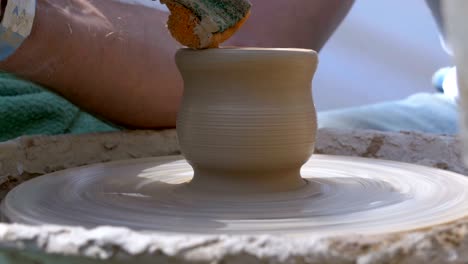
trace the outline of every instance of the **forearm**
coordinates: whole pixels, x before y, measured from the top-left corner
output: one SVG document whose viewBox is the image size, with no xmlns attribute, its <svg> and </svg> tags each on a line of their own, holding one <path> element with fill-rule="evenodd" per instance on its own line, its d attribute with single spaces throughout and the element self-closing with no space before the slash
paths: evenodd
<svg viewBox="0 0 468 264">
<path fill-rule="evenodd" d="M 177 45 L 168 34 L 165 25 L 167 14 L 157 10 L 135 5 L 126 5 L 115 1 L 87 0 L 38 0 L 35 20 L 31 34 L 13 55 L 0 64 L 0 69 L 11 72 L 48 87 L 85 109 L 98 114 L 109 120 L 125 125 L 143 127 L 160 127 L 173 126 L 182 91 L 182 83 L 173 60 Z"/>
<path fill-rule="evenodd" d="M 252 10 L 252 15 L 246 23 L 232 39 L 225 44 L 230 45 L 246 45 L 264 47 L 301 48 L 313 49 L 319 52 L 326 42 L 349 12 L 355 0 L 267 0 L 251 0 L 253 5 Z"/>
<path fill-rule="evenodd" d="M 167 14 L 161 11 L 136 5 L 127 5 L 111 0 L 37 0 L 37 10 L 31 34 L 11 57 L 0 63 L 0 69 L 11 72 L 30 80 L 41 84 L 60 94 L 82 108 L 119 124 L 143 128 L 175 127 L 176 115 L 182 93 L 183 83 L 174 62 L 174 54 L 179 47 L 166 30 Z M 353 0 L 253 0 L 254 7 L 250 18 L 245 25 L 226 45 L 270 47 L 293 47 L 320 50 L 323 45 L 346 15 L 352 4 Z"/>
</svg>

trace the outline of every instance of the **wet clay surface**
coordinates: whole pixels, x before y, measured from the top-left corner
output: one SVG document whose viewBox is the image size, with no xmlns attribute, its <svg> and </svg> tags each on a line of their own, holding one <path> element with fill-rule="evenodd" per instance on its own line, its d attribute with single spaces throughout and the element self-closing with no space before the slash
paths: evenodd
<svg viewBox="0 0 468 264">
<path fill-rule="evenodd" d="M 174 263 L 379 263 L 465 263 L 468 256 L 468 220 L 465 218 L 409 232 L 401 232 L 383 235 L 352 235 L 346 234 L 324 238 L 312 235 L 289 237 L 270 235 L 243 235 L 237 236 L 215 235 L 201 236 L 185 234 L 179 235 L 165 235 L 147 231 L 141 232 L 119 227 L 99 227 L 92 229 L 85 229 L 81 227 L 8 224 L 0 224 L 0 256 L 5 263 L 81 263 L 152 263 L 156 261 Z M 32 176 L 37 176 L 66 168 L 95 163 L 174 154 L 179 150 L 175 130 L 163 131 L 134 131 L 88 135 L 44 136 L 23 137 L 13 141 L 0 143 L 0 180 L 8 189 Z M 468 175 L 468 170 L 462 165 L 459 140 L 455 137 L 414 133 L 402 133 L 370 131 L 320 129 L 317 134 L 316 153 L 332 155 L 363 156 L 376 138 L 382 138 L 383 142 L 379 147 L 372 147 L 375 158 L 406 162 L 410 163 L 442 168 Z"/>
<path fill-rule="evenodd" d="M 296 190 L 304 185 L 299 173 L 301 167 L 313 153 L 317 127 L 316 113 L 313 102 L 311 83 L 318 64 L 317 53 L 311 50 L 299 49 L 230 48 L 197 51 L 186 49 L 179 50 L 176 55 L 176 62 L 184 81 L 184 95 L 177 122 L 177 132 L 182 154 L 195 171 L 196 176 L 193 182 L 199 190 L 215 184 L 226 192 L 236 188 L 240 191 L 248 189 L 252 192 Z"/>
<path fill-rule="evenodd" d="M 391 233 L 426 227 L 456 220 L 468 213 L 468 179 L 457 174 L 430 168 L 395 162 L 336 156 L 316 155 L 300 171 L 307 183 L 299 189 L 288 192 L 225 193 L 214 188 L 201 191 L 191 187 L 189 182 L 193 175 L 191 167 L 179 156 L 157 158 L 102 164 L 59 172 L 32 180 L 11 191 L 4 201 L 3 208 L 8 218 L 14 222 L 29 224 L 81 225 L 90 228 L 104 225 L 123 226 L 138 230 L 151 230 L 163 233 L 182 234 L 277 234 L 292 236 L 308 234 L 324 236 L 338 235 Z"/>
</svg>

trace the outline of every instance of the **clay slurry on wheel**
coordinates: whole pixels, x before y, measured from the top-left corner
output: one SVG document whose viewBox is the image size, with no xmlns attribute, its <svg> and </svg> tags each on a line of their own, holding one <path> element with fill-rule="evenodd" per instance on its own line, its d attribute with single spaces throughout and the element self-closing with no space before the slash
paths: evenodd
<svg viewBox="0 0 468 264">
<path fill-rule="evenodd" d="M 431 168 L 396 162 L 350 157 L 316 155 L 302 168 L 302 175 L 309 183 L 297 191 L 272 193 L 229 194 L 214 191 L 208 192 L 191 188 L 192 169 L 181 157 L 175 156 L 106 163 L 62 171 L 36 178 L 20 185 L 9 193 L 3 203 L 3 213 L 10 221 L 28 224 L 45 224 L 76 225 L 90 227 L 105 225 L 124 226 L 139 230 L 154 230 L 162 233 L 233 234 L 337 235 L 352 233 L 371 234 L 405 231 L 446 223 L 466 216 L 468 212 L 468 179 L 458 174 Z"/>
</svg>

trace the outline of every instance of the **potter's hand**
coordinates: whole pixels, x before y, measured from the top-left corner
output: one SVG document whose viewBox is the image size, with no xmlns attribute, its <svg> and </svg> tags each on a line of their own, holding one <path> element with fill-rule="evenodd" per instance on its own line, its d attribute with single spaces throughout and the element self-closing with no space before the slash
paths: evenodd
<svg viewBox="0 0 468 264">
<path fill-rule="evenodd" d="M 171 13 L 168 22 L 168 28 L 171 34 L 177 41 L 183 45 L 194 49 L 215 48 L 228 39 L 241 27 L 248 17 L 250 13 L 251 4 L 246 0 L 160 0 L 161 3 L 166 4 Z"/>
</svg>

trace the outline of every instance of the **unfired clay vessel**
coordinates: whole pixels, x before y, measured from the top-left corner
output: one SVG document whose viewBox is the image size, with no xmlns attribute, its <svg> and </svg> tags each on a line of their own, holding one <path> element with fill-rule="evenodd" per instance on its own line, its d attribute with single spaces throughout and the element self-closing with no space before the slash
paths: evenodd
<svg viewBox="0 0 468 264">
<path fill-rule="evenodd" d="M 195 172 L 191 185 L 196 188 L 215 188 L 224 191 L 283 191 L 297 189 L 305 184 L 300 175 L 301 166 L 308 160 L 313 152 L 317 126 L 315 110 L 312 97 L 311 82 L 317 66 L 317 54 L 312 50 L 291 49 L 230 48 L 197 51 L 186 49 L 180 50 L 176 56 L 176 61 L 185 83 L 184 97 L 177 124 L 178 136 L 182 152 Z"/>
<path fill-rule="evenodd" d="M 284 245 L 295 249 L 292 238 L 308 241 L 313 237 L 364 235 L 377 235 L 418 230 L 459 220 L 468 215 L 468 179 L 458 174 L 410 164 L 359 158 L 316 155 L 309 159 L 314 146 L 316 123 L 311 91 L 311 83 L 316 64 L 316 53 L 306 50 L 262 49 L 222 49 L 202 51 L 181 50 L 177 55 L 177 62 L 184 78 L 186 90 L 178 125 L 179 139 L 184 156 L 166 156 L 147 159 L 135 159 L 98 164 L 60 171 L 30 180 L 11 190 L 2 202 L 2 211 L 5 219 L 14 223 L 76 225 L 92 228 L 102 226 L 123 226 L 138 230 L 152 230 L 165 237 L 160 241 L 170 241 L 174 237 L 217 235 L 280 235 L 280 240 L 288 237 Z M 364 147 L 362 157 L 376 157 L 382 148 L 383 136 L 372 137 L 366 148 L 364 140 L 351 147 L 354 152 Z M 282 252 L 285 246 L 273 248 L 274 252 Z M 116 148 L 115 144 L 105 144 L 106 149 Z M 439 145 L 430 144 L 440 152 Z"/>
</svg>

